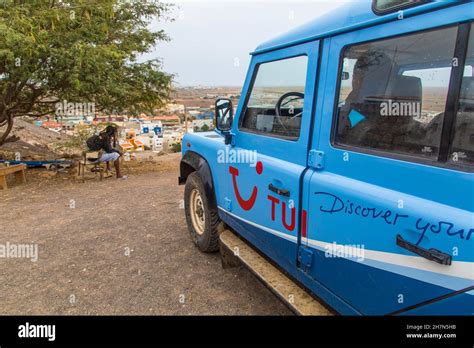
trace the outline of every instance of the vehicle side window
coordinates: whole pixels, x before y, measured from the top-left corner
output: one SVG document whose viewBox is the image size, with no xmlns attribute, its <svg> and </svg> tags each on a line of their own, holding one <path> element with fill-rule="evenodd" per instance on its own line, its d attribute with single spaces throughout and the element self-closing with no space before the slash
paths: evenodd
<svg viewBox="0 0 474 348">
<path fill-rule="evenodd" d="M 384 14 L 395 11 L 402 8 L 414 6 L 421 4 L 428 1 L 422 0 L 373 0 L 373 7 L 374 11 L 378 14 Z"/>
<path fill-rule="evenodd" d="M 474 25 L 471 25 L 464 75 L 461 86 L 459 103 L 459 107 L 456 118 L 456 122 L 454 132 L 454 136 L 450 152 L 449 161 L 453 163 L 474 164 L 474 73 L 473 69 L 474 63 Z"/>
<path fill-rule="evenodd" d="M 338 144 L 415 156 L 437 160 L 438 156 L 445 109 L 457 34 L 457 27 L 414 34 L 367 43 L 350 46 L 343 51 L 343 71 L 341 78 L 337 116 L 337 124 L 334 141 Z"/>
<path fill-rule="evenodd" d="M 260 64 L 257 69 L 257 73 L 255 78 L 243 117 L 240 129 L 246 131 L 267 134 L 265 135 L 282 137 L 292 140 L 299 139 L 303 110 L 308 61 L 307 55 L 292 58 Z"/>
</svg>

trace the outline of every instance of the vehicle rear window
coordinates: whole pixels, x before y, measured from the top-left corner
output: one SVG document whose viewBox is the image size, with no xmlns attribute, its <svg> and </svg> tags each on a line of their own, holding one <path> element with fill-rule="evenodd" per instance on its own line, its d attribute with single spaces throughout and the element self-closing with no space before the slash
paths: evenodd
<svg viewBox="0 0 474 348">
<path fill-rule="evenodd" d="M 457 27 L 426 32 L 350 46 L 345 49 L 343 55 L 343 72 L 341 77 L 335 139 L 336 144 L 346 145 L 437 160 L 438 157 L 445 109 L 457 34 Z"/>
<path fill-rule="evenodd" d="M 264 63 L 258 66 L 257 71 L 244 114 L 242 123 L 240 128 L 247 131 L 294 140 L 299 138 L 303 111 L 304 97 L 307 76 L 308 56 L 299 56 L 292 58 Z"/>
</svg>

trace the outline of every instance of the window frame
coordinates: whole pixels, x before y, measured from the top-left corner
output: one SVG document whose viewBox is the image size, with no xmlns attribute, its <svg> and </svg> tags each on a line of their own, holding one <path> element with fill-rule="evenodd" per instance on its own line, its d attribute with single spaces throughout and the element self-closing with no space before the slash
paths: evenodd
<svg viewBox="0 0 474 348">
<path fill-rule="evenodd" d="M 410 2 L 402 3 L 402 4 L 391 7 L 385 10 L 382 10 L 377 7 L 377 0 L 372 0 L 372 10 L 376 15 L 380 16 L 400 11 L 401 10 L 413 7 L 422 5 L 430 2 L 430 0 L 419 0 L 414 2 Z"/>
<path fill-rule="evenodd" d="M 448 91 L 447 100 L 445 111 L 445 117 L 443 120 L 443 124 L 438 161 L 445 163 L 449 163 L 449 157 L 452 152 L 452 148 L 459 109 L 459 103 L 461 90 L 469 45 L 469 41 L 472 22 L 467 22 L 459 24 L 457 36 L 456 40 L 455 53 L 454 57 L 458 57 L 458 63 L 459 69 L 454 70 L 455 74 L 452 73 L 450 77 L 450 83 Z M 468 166 L 465 162 L 464 166 Z"/>
<path fill-rule="evenodd" d="M 371 40 L 357 42 L 346 45 L 341 48 L 337 75 L 336 92 L 337 94 L 334 99 L 333 114 L 331 123 L 330 144 L 333 148 L 369 155 L 403 161 L 411 163 L 421 164 L 448 169 L 471 173 L 474 173 L 474 164 L 470 165 L 465 163 L 455 163 L 441 160 L 443 136 L 449 136 L 449 144 L 448 148 L 451 149 L 451 145 L 454 137 L 456 123 L 456 119 L 459 103 L 459 92 L 461 88 L 462 79 L 453 79 L 453 74 L 454 68 L 451 72 L 446 101 L 439 145 L 439 150 L 437 158 L 428 158 L 406 153 L 398 153 L 385 150 L 375 149 L 345 144 L 341 144 L 336 142 L 337 125 L 339 120 L 339 114 L 338 109 L 341 85 L 341 78 L 343 70 L 344 55 L 348 49 L 354 46 L 408 36 L 416 34 L 431 32 L 452 28 L 457 28 L 456 39 L 456 44 L 454 48 L 453 59 L 458 52 L 462 52 L 462 57 L 457 57 L 459 62 L 463 62 L 462 69 L 458 69 L 463 73 L 468 47 L 470 35 L 474 35 L 474 31 L 467 33 L 463 40 L 459 40 L 460 35 L 463 26 L 471 26 L 474 21 L 470 20 L 438 27 L 414 31 L 396 35 L 381 37 Z M 449 130 L 444 131 L 447 113 L 450 105 L 455 105 L 453 121 Z M 457 95 L 457 100 L 451 99 Z M 456 84 L 452 85 L 453 81 Z M 450 91 L 455 89 L 455 92 Z"/>
<path fill-rule="evenodd" d="M 294 137 L 281 135 L 278 134 L 249 129 L 242 126 L 245 118 L 248 107 L 248 104 L 253 90 L 255 86 L 255 84 L 261 65 L 266 64 L 272 63 L 280 61 L 292 59 L 300 57 L 306 57 L 307 59 L 305 79 L 305 97 L 306 99 L 307 79 L 309 67 L 309 55 L 305 53 L 294 55 L 271 60 L 266 61 L 258 63 L 255 65 L 251 81 L 247 90 L 245 98 L 244 105 L 242 109 L 241 116 L 239 116 L 238 126 L 238 130 L 243 133 L 253 134 L 275 138 L 288 141 L 296 142 L 301 138 L 302 122 L 300 126 L 300 131 L 298 137 Z M 304 115 L 304 107 L 303 111 L 302 118 Z"/>
</svg>

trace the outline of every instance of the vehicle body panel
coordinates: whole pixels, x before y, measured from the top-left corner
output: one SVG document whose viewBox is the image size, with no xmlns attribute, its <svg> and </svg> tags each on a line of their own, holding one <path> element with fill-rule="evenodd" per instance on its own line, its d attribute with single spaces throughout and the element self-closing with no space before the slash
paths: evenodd
<svg viewBox="0 0 474 348">
<path fill-rule="evenodd" d="M 368 12 L 368 4 L 356 4 L 350 18 L 345 11 L 311 23 L 262 45 L 254 53 L 232 128 L 232 145 L 225 145 L 222 136 L 211 133 L 188 134 L 183 141 L 183 155 L 190 149 L 205 158 L 212 173 L 220 218 L 240 235 L 298 282 L 341 314 L 447 314 L 472 315 L 474 308 L 474 292 L 465 290 L 474 285 L 474 173 L 362 152 L 334 145 L 331 138 L 338 85 L 341 52 L 349 45 L 473 20 L 474 4 L 470 2 L 454 6 L 455 2 L 437 1 L 404 10 L 403 25 L 396 21 L 397 13 L 381 16 Z M 260 63 L 302 55 L 309 55 L 304 110 L 299 140 L 293 141 L 242 131 L 239 127 L 256 69 Z M 452 255 L 452 265 L 442 265 L 425 259 L 397 245 L 398 234 L 409 242 L 427 249 L 434 248 Z M 257 162 L 252 164 L 220 162 L 218 152 L 257 150 Z M 363 253 L 360 258 L 328 257 L 328 252 L 339 245 L 362 247 Z M 277 195 L 269 190 L 269 184 L 291 191 L 288 197 Z M 321 164 L 319 168 L 308 162 L 308 155 L 321 155 Z"/>
</svg>

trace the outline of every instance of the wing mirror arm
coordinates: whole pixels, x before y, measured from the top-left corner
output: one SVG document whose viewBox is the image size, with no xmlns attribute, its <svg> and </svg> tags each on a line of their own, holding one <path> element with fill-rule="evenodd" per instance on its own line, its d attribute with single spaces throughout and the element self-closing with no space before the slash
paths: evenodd
<svg viewBox="0 0 474 348">
<path fill-rule="evenodd" d="M 224 139 L 225 145 L 228 145 L 235 146 L 234 139 L 234 137 L 232 137 L 236 134 L 233 134 L 230 130 L 228 131 L 223 131 L 222 134 L 224 135 Z"/>
</svg>

